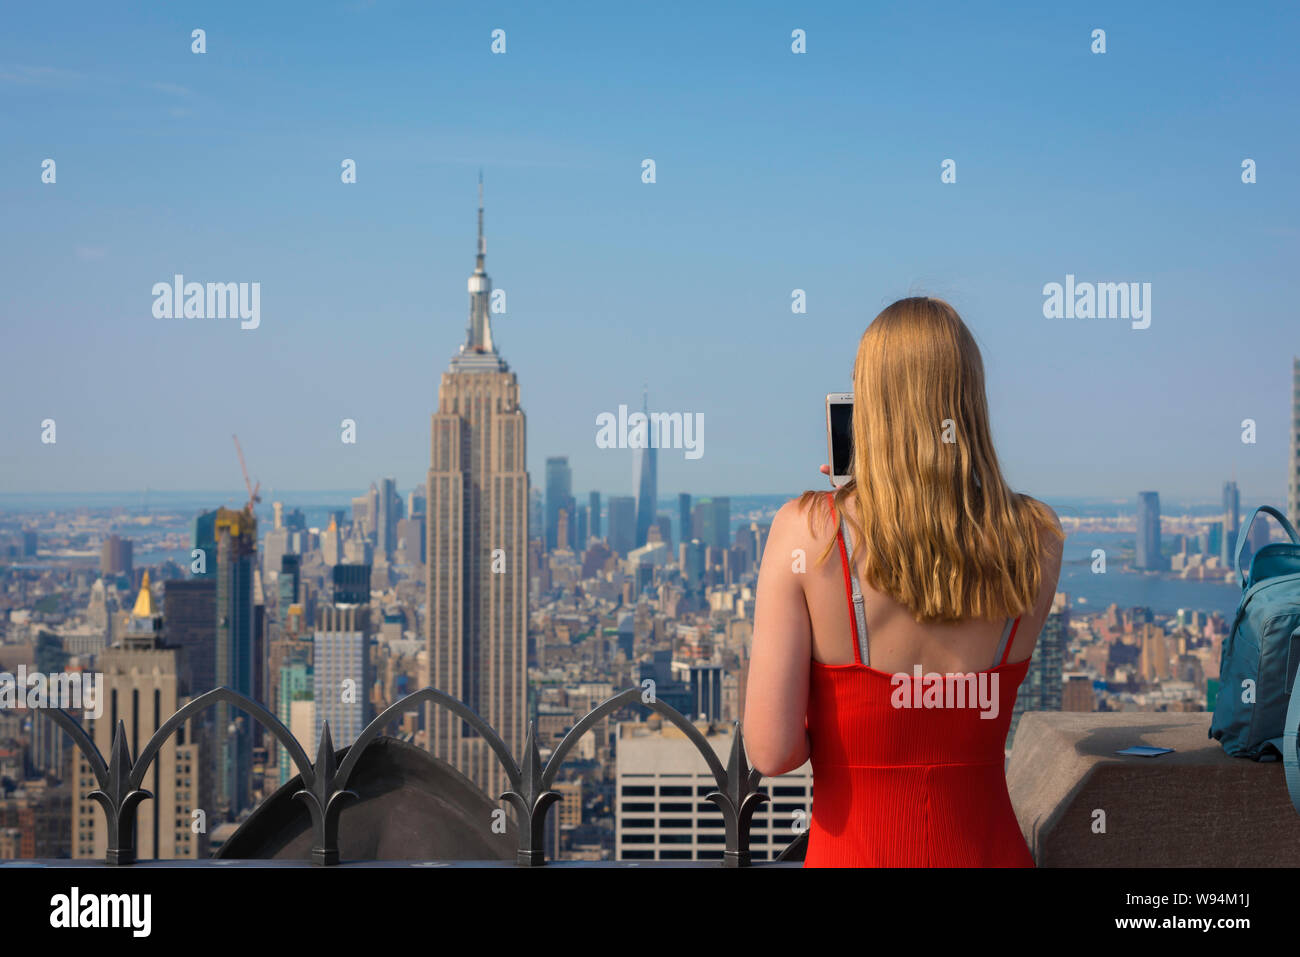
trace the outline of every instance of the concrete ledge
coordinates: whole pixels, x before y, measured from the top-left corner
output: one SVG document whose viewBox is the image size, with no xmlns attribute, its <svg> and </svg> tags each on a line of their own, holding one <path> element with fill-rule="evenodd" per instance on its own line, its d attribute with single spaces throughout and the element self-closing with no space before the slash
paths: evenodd
<svg viewBox="0 0 1300 957">
<path fill-rule="evenodd" d="M 1281 762 L 1261 763 L 1226 756 L 1218 742 L 1208 738 L 1210 712 L 1112 713 L 1029 712 L 1020 720 L 1007 773 L 1008 787 L 1027 843 L 1039 867 L 1148 867 L 1153 866 L 1300 867 L 1300 817 L 1288 798 Z M 1114 752 L 1133 745 L 1169 746 L 1175 752 L 1154 757 L 1121 756 Z M 1094 832 L 1099 828 L 1097 811 L 1104 811 L 1104 833 Z"/>
</svg>

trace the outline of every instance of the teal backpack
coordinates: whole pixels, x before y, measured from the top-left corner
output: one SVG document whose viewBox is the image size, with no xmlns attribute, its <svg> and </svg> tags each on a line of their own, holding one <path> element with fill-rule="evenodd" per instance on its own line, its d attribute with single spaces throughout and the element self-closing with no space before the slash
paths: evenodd
<svg viewBox="0 0 1300 957">
<path fill-rule="evenodd" d="M 1300 689 L 1295 682 L 1300 663 L 1300 535 L 1283 514 L 1270 505 L 1254 509 L 1238 534 L 1234 564 L 1244 590 L 1233 625 L 1222 649 L 1219 690 L 1209 733 L 1229 755 L 1263 761 L 1283 760 L 1288 791 L 1294 806 L 1300 812 L 1300 757 L 1297 753 L 1297 730 L 1300 725 Z M 1289 541 L 1265 544 L 1252 556 L 1248 572 L 1241 571 L 1242 554 L 1250 528 L 1260 511 L 1275 517 L 1289 536 Z M 1254 701 L 1243 701 L 1249 682 L 1254 684 Z"/>
</svg>

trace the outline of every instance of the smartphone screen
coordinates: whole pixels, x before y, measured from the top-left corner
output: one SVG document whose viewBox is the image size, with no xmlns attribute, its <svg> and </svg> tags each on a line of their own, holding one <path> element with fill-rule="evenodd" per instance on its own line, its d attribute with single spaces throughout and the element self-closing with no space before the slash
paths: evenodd
<svg viewBox="0 0 1300 957">
<path fill-rule="evenodd" d="M 849 402 L 834 402 L 829 405 L 829 424 L 831 437 L 832 475 L 839 477 L 852 477 L 853 443 L 853 433 L 852 426 L 853 404 Z"/>
</svg>

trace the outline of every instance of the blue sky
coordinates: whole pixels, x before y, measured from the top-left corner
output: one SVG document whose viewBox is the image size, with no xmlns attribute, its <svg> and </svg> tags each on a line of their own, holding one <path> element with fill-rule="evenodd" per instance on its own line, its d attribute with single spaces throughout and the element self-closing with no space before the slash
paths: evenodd
<svg viewBox="0 0 1300 957">
<path fill-rule="evenodd" d="M 822 483 L 824 393 L 847 388 L 857 339 L 871 318 L 894 298 L 922 291 L 952 300 L 983 346 L 997 444 L 1010 483 L 1033 494 L 1212 499 L 1234 474 L 1246 503 L 1284 498 L 1291 357 L 1299 353 L 1296 14 L 1294 6 L 1126 5 L 825 4 L 456 6 L 378 1 L 363 4 L 8 5 L 0 35 L 0 324 L 0 492 L 238 487 L 233 431 L 264 487 L 358 490 L 387 473 L 404 489 L 424 480 L 438 380 L 464 335 L 478 168 L 486 176 L 488 269 L 510 308 L 493 326 L 500 349 L 519 376 L 533 483 L 543 483 L 545 456 L 568 454 L 577 491 L 633 492 L 631 453 L 596 448 L 595 415 L 638 403 L 648 382 L 652 409 L 704 413 L 705 455 L 660 452 L 660 493 L 788 492 Z M 261 323 L 153 319 L 151 286 L 178 273 L 191 280 L 261 282 Z M 1152 283 L 1152 324 L 1044 318 L 1042 286 L 1065 278 Z M 358 444 L 339 442 L 341 419 L 357 420 Z M 1241 444 L 1241 419 L 1257 420 L 1258 443 Z M 807 290 L 807 315 L 790 313 L 792 289 Z M 807 30 L 807 54 L 790 53 L 792 29 Z M 340 183 L 342 159 L 357 161 L 357 184 Z M 57 184 L 41 184 L 41 161 L 56 159 Z M 1092 29 L 1106 29 L 1107 53 L 1090 53 Z M 57 444 L 40 443 L 44 418 L 56 419 Z M 190 53 L 193 28 L 206 30 L 207 53 Z M 657 183 L 641 183 L 642 159 L 656 160 Z M 1257 162 L 1258 183 L 1240 182 L 1245 157 Z M 489 51 L 494 28 L 506 30 L 507 53 Z M 940 164 L 955 159 L 957 183 L 940 183 Z"/>
</svg>

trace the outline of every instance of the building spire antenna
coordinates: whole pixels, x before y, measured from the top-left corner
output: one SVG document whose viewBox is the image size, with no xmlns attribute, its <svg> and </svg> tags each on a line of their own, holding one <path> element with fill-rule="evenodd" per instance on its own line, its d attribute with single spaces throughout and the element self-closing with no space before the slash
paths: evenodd
<svg viewBox="0 0 1300 957">
<path fill-rule="evenodd" d="M 486 251 L 483 222 L 484 214 L 483 185 L 483 173 L 480 167 L 478 181 L 478 230 L 477 253 L 479 270 L 483 269 L 483 261 Z"/>
<path fill-rule="evenodd" d="M 466 342 L 461 351 L 461 355 L 495 355 L 490 326 L 490 315 L 491 283 L 485 268 L 486 241 L 484 235 L 483 219 L 484 215 L 482 169 L 479 173 L 478 232 L 476 266 L 468 281 L 470 305 Z"/>
</svg>

